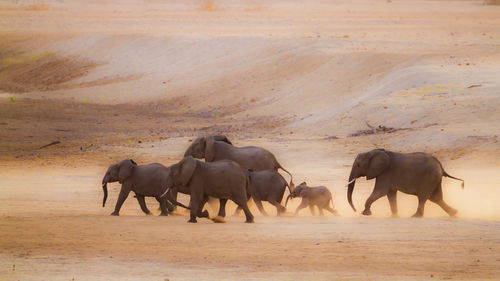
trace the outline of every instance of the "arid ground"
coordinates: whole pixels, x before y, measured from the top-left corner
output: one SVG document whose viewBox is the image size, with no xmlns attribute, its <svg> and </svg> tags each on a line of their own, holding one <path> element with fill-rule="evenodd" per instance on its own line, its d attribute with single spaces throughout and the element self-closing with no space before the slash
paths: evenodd
<svg viewBox="0 0 500 281">
<path fill-rule="evenodd" d="M 500 67 L 500 6 L 498 1 L 353 1 L 231 0 L 149 1 L 20 1 L 0 1 L 0 280 L 435 280 L 500 280 Z M 155 200 L 146 200 L 155 216 L 145 216 L 131 194 L 117 217 L 110 216 L 121 185 L 111 183 L 108 204 L 103 209 L 101 181 L 108 165 L 130 157 L 140 164 L 159 162 L 167 166 L 178 161 L 194 137 L 214 133 L 226 134 L 236 146 L 257 145 L 269 149 L 294 176 L 294 181 L 327 186 L 333 193 L 335 206 L 341 216 L 313 217 L 306 208 L 296 218 L 289 214 L 278 218 L 269 204 L 265 207 L 273 216 L 263 217 L 252 203 L 255 224 L 244 224 L 244 217 L 229 216 L 223 225 L 201 218 L 197 224 L 187 224 L 187 214 L 180 210 L 173 216 L 159 217 Z M 347 203 L 345 186 L 355 155 L 377 147 L 402 152 L 423 151 L 438 157 L 449 174 L 465 179 L 465 189 L 461 190 L 459 181 L 443 178 L 444 199 L 460 213 L 453 219 L 432 202 L 427 203 L 424 219 L 410 218 L 417 206 L 416 197 L 398 193 L 399 218 L 390 218 L 388 199 L 382 198 L 373 205 L 373 217 L 364 217 L 352 210 Z M 354 190 L 354 203 L 360 209 L 371 191 L 375 182 L 359 179 Z M 287 210 L 292 213 L 300 201 L 294 198 Z M 218 206 L 216 202 L 206 206 L 213 213 Z M 227 212 L 232 215 L 235 205 L 228 203 Z M 186 204 L 189 198 L 181 195 L 180 200 Z"/>
</svg>

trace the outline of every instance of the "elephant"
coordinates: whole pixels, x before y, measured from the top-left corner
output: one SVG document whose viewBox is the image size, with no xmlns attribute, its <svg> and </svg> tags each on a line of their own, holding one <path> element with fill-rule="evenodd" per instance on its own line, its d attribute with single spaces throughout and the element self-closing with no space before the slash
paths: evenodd
<svg viewBox="0 0 500 281">
<path fill-rule="evenodd" d="M 114 211 L 110 214 L 118 217 L 122 205 L 132 190 L 134 192 L 142 211 L 147 215 L 151 214 L 145 203 L 145 197 L 155 197 L 160 204 L 161 216 L 168 216 L 167 208 L 173 210 L 172 206 L 167 202 L 167 197 L 160 197 L 163 191 L 167 182 L 167 178 L 170 173 L 170 169 L 158 163 L 154 163 L 146 165 L 139 165 L 131 159 L 125 159 L 118 163 L 110 165 L 102 181 L 102 186 L 104 194 L 103 201 L 104 208 L 108 196 L 107 183 L 119 181 L 122 185 L 118 199 Z M 184 208 L 188 208 L 180 203 L 176 203 Z"/>
<path fill-rule="evenodd" d="M 206 162 L 213 162 L 221 160 L 232 160 L 238 163 L 241 167 L 255 171 L 268 170 L 272 170 L 277 172 L 278 169 L 281 169 L 290 175 L 290 186 L 292 190 L 294 186 L 293 181 L 293 177 L 290 172 L 289 172 L 281 166 L 274 155 L 266 149 L 254 146 L 238 147 L 233 146 L 226 136 L 222 135 L 211 135 L 213 136 L 201 137 L 196 138 L 186 151 L 184 156 L 191 156 L 195 158 L 202 159 L 204 158 Z"/>
<path fill-rule="evenodd" d="M 264 209 L 261 201 L 267 201 L 276 207 L 278 215 L 285 212 L 287 210 L 281 204 L 286 187 L 288 187 L 291 193 L 291 188 L 281 174 L 272 170 L 255 171 L 247 170 L 249 177 L 248 195 L 253 199 L 261 213 L 266 216 L 268 215 Z M 237 214 L 241 208 L 237 207 L 236 214 Z"/>
<path fill-rule="evenodd" d="M 328 188 L 324 186 L 309 187 L 306 182 L 303 182 L 295 188 L 288 196 L 285 203 L 285 208 L 287 204 L 289 199 L 292 198 L 301 197 L 302 199 L 301 204 L 297 208 L 295 212 L 296 216 L 300 210 L 306 207 L 309 207 L 312 215 L 315 215 L 314 206 L 316 206 L 319 210 L 320 215 L 324 216 L 323 209 L 327 210 L 336 216 L 338 215 L 337 211 L 334 209 L 332 195 Z M 330 207 L 330 202 L 332 203 L 332 207 Z"/>
<path fill-rule="evenodd" d="M 165 192 L 160 196 L 163 196 L 168 193 L 170 189 L 177 189 L 180 185 L 189 188 L 190 192 L 190 218 L 188 222 L 195 223 L 197 222 L 196 218 L 206 202 L 209 196 L 221 199 L 221 207 L 224 207 L 229 198 L 245 211 L 246 223 L 254 223 L 254 218 L 247 205 L 247 191 L 249 179 L 245 170 L 236 162 L 229 160 L 223 160 L 215 162 L 203 162 L 196 160 L 191 156 L 187 156 L 177 163 L 170 166 L 171 172 L 167 178 Z M 172 199 L 174 204 L 179 203 Z"/>
<path fill-rule="evenodd" d="M 349 178 L 347 195 L 348 201 L 354 211 L 357 211 L 352 202 L 352 195 L 356 179 L 364 176 L 368 180 L 376 178 L 375 185 L 372 193 L 366 201 L 363 215 L 371 215 L 370 207 L 372 203 L 381 197 L 386 195 L 390 205 L 392 216 L 397 216 L 397 202 L 396 195 L 397 191 L 418 196 L 418 207 L 413 217 L 422 217 L 424 213 L 424 208 L 425 204 L 428 199 L 437 204 L 452 217 L 457 214 L 457 210 L 452 208 L 444 202 L 442 190 L 442 178 L 443 176 L 462 181 L 462 189 L 464 186 L 464 181 L 448 174 L 443 168 L 439 160 L 429 154 L 420 152 L 410 153 L 403 153 L 393 152 L 382 149 L 375 149 L 368 152 L 358 154 L 352 166 Z"/>
</svg>

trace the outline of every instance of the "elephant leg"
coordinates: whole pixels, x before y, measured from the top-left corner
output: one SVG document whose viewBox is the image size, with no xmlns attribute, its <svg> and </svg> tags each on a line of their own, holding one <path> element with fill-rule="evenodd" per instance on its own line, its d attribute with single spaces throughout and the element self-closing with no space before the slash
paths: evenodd
<svg viewBox="0 0 500 281">
<path fill-rule="evenodd" d="M 220 217 L 224 217 L 226 216 L 225 207 L 228 199 L 221 199 L 223 198 L 219 199 L 219 203 L 220 203 L 218 215 Z"/>
<path fill-rule="evenodd" d="M 280 215 L 282 213 L 286 212 L 286 208 L 281 205 L 278 201 L 277 201 L 272 200 L 268 202 L 275 206 L 277 210 L 277 214 Z"/>
<path fill-rule="evenodd" d="M 322 208 L 318 206 L 318 208 L 320 216 L 324 216 L 324 214 Z"/>
<path fill-rule="evenodd" d="M 130 192 L 130 189 L 124 184 L 121 189 L 117 202 L 115 206 L 115 209 L 113 213 L 110 214 L 114 216 L 119 216 L 119 212 L 121 208 L 121 207 L 128 196 Z"/>
<path fill-rule="evenodd" d="M 315 216 L 316 215 L 314 207 L 314 205 L 309 205 L 309 208 L 312 215 Z"/>
<path fill-rule="evenodd" d="M 295 211 L 294 215 L 296 216 L 301 209 L 305 208 L 309 205 L 306 199 L 303 199 L 301 202 L 301 203 L 297 208 Z"/>
<path fill-rule="evenodd" d="M 256 205 L 259 210 L 264 216 L 268 216 L 268 214 L 267 213 L 263 207 L 262 202 L 259 200 L 255 198 L 253 198 L 254 201 Z"/>
<path fill-rule="evenodd" d="M 387 192 L 387 197 L 389 202 L 392 214 L 393 217 L 397 217 L 398 210 L 397 205 L 397 199 L 396 194 L 397 196 L 397 191 L 395 190 L 389 190 L 388 194 Z"/>
<path fill-rule="evenodd" d="M 202 190 L 195 190 L 195 188 L 191 188 L 191 196 L 189 205 L 191 209 L 190 212 L 190 219 L 187 221 L 191 223 L 195 223 L 197 222 L 196 217 L 200 215 L 200 211 L 201 211 L 200 207 L 203 207 L 205 202 L 204 203 L 205 199 L 202 193 Z"/>
<path fill-rule="evenodd" d="M 196 215 L 200 218 L 209 218 L 209 214 L 207 210 L 202 211 L 204 207 L 204 206 L 208 201 L 208 196 L 204 196 L 202 201 L 200 203 L 198 211 L 198 215 Z"/>
<path fill-rule="evenodd" d="M 248 201 L 246 195 L 245 196 L 241 196 L 241 198 L 230 199 L 234 202 L 244 211 L 246 218 L 246 223 L 253 223 L 254 221 L 254 217 L 251 213 L 248 207 L 247 202 Z"/>
<path fill-rule="evenodd" d="M 424 209 L 427 198 L 421 195 L 418 198 L 418 205 L 417 210 L 413 216 L 411 217 L 422 217 L 424 213 Z"/>
<path fill-rule="evenodd" d="M 160 209 L 161 211 L 160 216 L 168 216 L 167 203 L 166 197 L 155 197 L 156 199 L 160 204 Z"/>
<path fill-rule="evenodd" d="M 446 204 L 443 199 L 442 190 L 440 185 L 439 187 L 429 199 L 433 202 L 439 205 L 442 209 L 448 213 L 450 217 L 454 217 L 457 213 L 458 211 L 455 209 Z"/>
<path fill-rule="evenodd" d="M 237 206 L 237 207 L 233 215 L 234 216 L 239 216 L 239 214 L 242 209 L 240 206 Z M 248 202 L 250 201 L 250 197 L 248 197 L 247 204 L 248 207 Z"/>
<path fill-rule="evenodd" d="M 339 215 L 337 211 L 329 206 L 328 206 L 324 208 L 333 214 L 333 215 L 337 216 Z"/>
<path fill-rule="evenodd" d="M 234 216 L 239 216 L 239 214 L 241 211 L 240 205 L 239 207 L 238 205 L 233 215 Z"/>
<path fill-rule="evenodd" d="M 150 215 L 151 213 L 147 207 L 145 203 L 145 199 L 144 195 L 135 194 L 137 195 L 135 196 L 137 199 L 142 211 L 147 215 Z"/>
<path fill-rule="evenodd" d="M 387 195 L 388 190 L 384 188 L 381 187 L 376 183 L 373 191 L 365 203 L 365 208 L 362 214 L 367 216 L 372 214 L 370 209 L 372 204 L 378 199 L 386 195 Z"/>
</svg>

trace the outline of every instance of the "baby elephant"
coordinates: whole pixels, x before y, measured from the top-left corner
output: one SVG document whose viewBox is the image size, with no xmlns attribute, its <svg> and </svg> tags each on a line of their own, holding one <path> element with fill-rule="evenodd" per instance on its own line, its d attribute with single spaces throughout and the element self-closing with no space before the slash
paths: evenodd
<svg viewBox="0 0 500 281">
<path fill-rule="evenodd" d="M 314 206 L 318 207 L 320 215 L 323 216 L 323 209 L 326 209 L 334 215 L 338 215 L 337 211 L 333 207 L 333 201 L 331 192 L 324 186 L 311 187 L 307 186 L 306 182 L 303 182 L 293 190 L 286 200 L 285 207 L 286 207 L 289 198 L 302 197 L 302 201 L 295 211 L 296 216 L 300 210 L 308 206 L 309 206 L 312 214 L 315 215 Z M 332 207 L 330 207 L 330 202 L 332 202 Z"/>
</svg>

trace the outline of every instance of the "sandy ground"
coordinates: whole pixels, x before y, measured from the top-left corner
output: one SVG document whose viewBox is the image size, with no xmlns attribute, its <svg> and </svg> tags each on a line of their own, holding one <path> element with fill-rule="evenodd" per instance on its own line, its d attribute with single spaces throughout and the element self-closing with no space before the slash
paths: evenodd
<svg viewBox="0 0 500 281">
<path fill-rule="evenodd" d="M 495 1 L 270 1 L 149 1 L 142 3 L 128 1 L 0 1 L 0 234 L 0 280 L 235 280 L 422 280 L 427 279 L 498 280 L 500 275 L 500 172 L 500 125 L 500 8 Z M 194 136 L 223 132 L 238 146 L 257 145 L 270 149 L 294 176 L 294 181 L 329 187 L 341 217 L 314 217 L 305 209 L 296 217 L 262 217 L 252 204 L 256 224 L 245 224 L 242 217 L 229 217 L 224 225 L 201 219 L 195 225 L 187 223 L 186 212 L 167 217 L 144 216 L 132 195 L 124 204 L 120 217 L 110 217 L 120 186 L 111 183 L 109 203 L 102 209 L 100 181 L 108 165 L 129 157 L 141 164 L 158 162 L 169 165 L 178 161 Z M 346 199 L 346 182 L 355 154 L 379 147 L 399 151 L 425 151 L 438 157 L 449 174 L 466 179 L 464 191 L 457 180 L 443 179 L 445 201 L 460 211 L 458 217 L 450 220 L 440 208 L 429 202 L 423 219 L 409 219 L 418 201 L 410 195 L 398 194 L 400 218 L 391 218 L 387 200 L 382 198 L 373 205 L 373 217 L 363 217 L 350 209 Z M 372 190 L 373 181 L 358 180 L 354 193 L 354 203 L 359 209 Z M 365 135 L 366 123 L 387 129 L 379 134 Z M 293 200 L 288 211 L 293 211 L 300 202 Z M 158 203 L 147 200 L 152 211 Z M 207 206 L 213 213 L 217 203 Z M 229 214 L 236 206 L 227 204 Z M 57 140 L 61 143 L 40 148 Z M 267 205 L 269 214 L 276 211 Z"/>
</svg>

